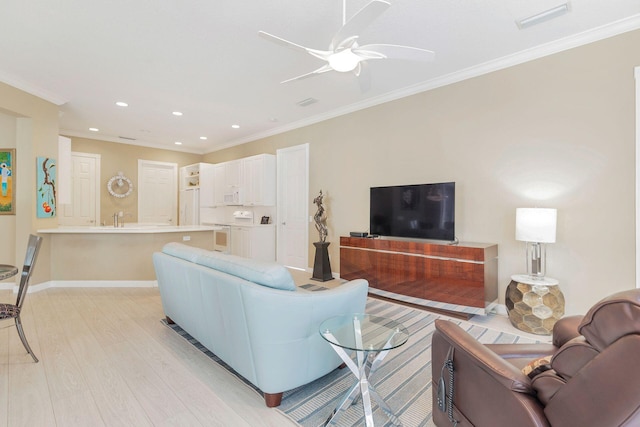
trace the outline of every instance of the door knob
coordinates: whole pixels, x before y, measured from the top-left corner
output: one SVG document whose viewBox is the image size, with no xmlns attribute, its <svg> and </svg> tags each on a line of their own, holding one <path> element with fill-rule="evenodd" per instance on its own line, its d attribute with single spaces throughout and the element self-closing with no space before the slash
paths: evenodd
<svg viewBox="0 0 640 427">
<path fill-rule="evenodd" d="M 286 222 L 283 222 L 280 224 L 285 225 L 286 225 Z"/>
</svg>

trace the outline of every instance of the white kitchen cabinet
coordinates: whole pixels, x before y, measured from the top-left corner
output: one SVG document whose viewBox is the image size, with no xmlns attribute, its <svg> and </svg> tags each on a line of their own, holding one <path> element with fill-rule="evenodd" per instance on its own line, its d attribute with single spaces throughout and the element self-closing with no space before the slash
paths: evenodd
<svg viewBox="0 0 640 427">
<path fill-rule="evenodd" d="M 224 163 L 214 164 L 213 171 L 213 190 L 214 206 L 224 206 L 224 197 L 226 185 L 226 181 L 225 176 L 226 168 Z"/>
<path fill-rule="evenodd" d="M 207 190 L 211 189 L 211 193 L 212 195 L 213 177 L 212 173 L 214 164 L 204 163 L 197 163 L 187 166 L 181 167 L 179 171 L 179 187 L 180 191 L 199 188 L 202 189 L 206 187 Z"/>
<path fill-rule="evenodd" d="M 242 257 L 267 261 L 275 261 L 275 227 L 271 225 L 257 226 L 259 225 L 247 226 L 232 225 L 231 228 L 231 253 Z"/>
<path fill-rule="evenodd" d="M 180 178 L 179 187 L 180 191 L 190 189 L 199 188 L 200 182 L 200 164 L 193 164 L 180 168 L 179 173 L 179 180 Z"/>
<path fill-rule="evenodd" d="M 242 180 L 241 173 L 242 169 L 241 160 L 234 160 L 226 162 L 222 163 L 225 168 L 225 187 L 238 187 L 242 184 Z"/>
<path fill-rule="evenodd" d="M 199 172 L 200 178 L 200 207 L 211 207 L 215 206 L 214 199 L 214 164 L 200 163 L 200 168 Z"/>
<path fill-rule="evenodd" d="M 213 193 L 213 164 L 203 163 L 197 163 L 180 168 L 179 173 L 179 186 L 180 190 L 179 197 L 179 225 L 195 225 L 199 224 L 199 213 L 201 208 L 214 206 Z"/>
<path fill-rule="evenodd" d="M 250 243 L 250 231 L 249 227 L 237 226 L 231 226 L 231 254 L 247 258 L 251 258 Z"/>
<path fill-rule="evenodd" d="M 243 202 L 244 206 L 275 206 L 276 196 L 276 159 L 274 155 L 266 154 L 262 154 L 241 159 L 242 163 L 242 178 Z"/>
</svg>

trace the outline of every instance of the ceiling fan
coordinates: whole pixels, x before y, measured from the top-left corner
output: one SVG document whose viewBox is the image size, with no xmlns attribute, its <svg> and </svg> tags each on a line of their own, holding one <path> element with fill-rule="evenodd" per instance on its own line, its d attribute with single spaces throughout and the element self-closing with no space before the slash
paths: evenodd
<svg viewBox="0 0 640 427">
<path fill-rule="evenodd" d="M 311 72 L 282 81 L 281 84 L 310 77 L 331 71 L 344 72 L 353 72 L 356 76 L 360 76 L 367 61 L 378 59 L 396 59 L 418 61 L 432 61 L 435 55 L 433 51 L 413 47 L 388 44 L 369 44 L 360 46 L 358 42 L 359 34 L 390 6 L 389 2 L 382 0 L 372 0 L 347 21 L 346 16 L 346 0 L 343 1 L 343 26 L 333 37 L 327 50 L 320 50 L 305 47 L 263 31 L 257 32 L 261 37 L 276 43 L 299 51 L 303 51 L 327 62 L 323 66 Z"/>
</svg>

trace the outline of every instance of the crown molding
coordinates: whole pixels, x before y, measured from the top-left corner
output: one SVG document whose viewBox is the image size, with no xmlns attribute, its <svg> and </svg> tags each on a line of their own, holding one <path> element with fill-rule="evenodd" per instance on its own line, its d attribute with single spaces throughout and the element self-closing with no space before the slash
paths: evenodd
<svg viewBox="0 0 640 427">
<path fill-rule="evenodd" d="M 42 88 L 34 85 L 22 79 L 4 72 L 0 72 L 0 82 L 7 84 L 13 87 L 52 103 L 59 106 L 66 104 L 68 101 L 66 98 Z"/>
</svg>

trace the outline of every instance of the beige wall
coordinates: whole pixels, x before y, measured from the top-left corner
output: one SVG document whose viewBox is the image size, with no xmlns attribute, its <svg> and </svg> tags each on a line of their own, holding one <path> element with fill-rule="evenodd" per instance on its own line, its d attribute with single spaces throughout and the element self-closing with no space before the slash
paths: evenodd
<svg viewBox="0 0 640 427">
<path fill-rule="evenodd" d="M 138 178 L 138 159 L 163 162 L 177 163 L 177 168 L 202 161 L 200 155 L 116 143 L 75 137 L 71 137 L 72 151 L 79 152 L 97 154 L 101 155 L 100 204 L 100 222 L 106 221 L 106 224 L 112 224 L 112 213 L 121 211 L 132 214 L 124 220 L 130 222 L 137 222 L 138 214 L 137 198 Z M 108 180 L 121 171 L 132 181 L 134 191 L 128 198 L 113 198 L 108 192 L 106 186 Z"/>
<path fill-rule="evenodd" d="M 204 155 L 204 161 L 214 163 L 304 143 L 310 143 L 310 195 L 323 189 L 329 217 L 332 269 L 339 272 L 339 236 L 368 228 L 369 193 L 370 186 L 456 181 L 456 234 L 461 241 L 499 243 L 500 302 L 512 274 L 525 272 L 524 244 L 513 239 L 516 207 L 553 207 L 558 209 L 557 243 L 548 246 L 548 275 L 558 279 L 567 301 L 567 313 L 582 312 L 604 295 L 635 286 L 635 186 L 634 67 L 640 65 L 640 31 L 636 31 L 510 68 L 240 146 Z M 315 229 L 310 226 L 310 243 L 318 239 Z M 311 263 L 313 259 L 313 246 L 309 247 Z"/>
<path fill-rule="evenodd" d="M 368 190 L 370 186 L 447 181 L 457 182 L 456 235 L 463 241 L 499 243 L 499 275 L 501 302 L 510 275 L 524 271 L 524 244 L 514 241 L 514 220 L 516 207 L 538 206 L 559 208 L 558 242 L 549 246 L 548 274 L 560 280 L 569 313 L 582 312 L 601 297 L 618 290 L 635 287 L 635 190 L 634 67 L 640 65 L 640 31 L 636 31 L 493 73 L 254 142 L 203 156 L 202 161 L 214 163 L 310 142 L 310 192 L 312 196 L 322 187 L 329 216 L 332 268 L 339 272 L 338 236 L 368 228 Z M 15 259 L 2 261 L 19 263 L 23 257 L 27 234 L 39 228 L 56 227 L 57 219 L 35 219 L 35 156 L 57 156 L 58 113 L 55 105 L 0 83 L 0 109 L 4 115 L 15 118 L 15 143 L 19 169 L 15 218 L 0 218 L 0 232 L 15 239 Z M 73 139 L 73 150 L 103 154 L 103 181 L 119 170 L 137 177 L 137 170 L 128 163 L 146 149 L 89 140 Z M 202 159 L 161 150 L 150 150 L 151 160 L 191 163 Z M 34 278 L 35 284 L 50 277 L 50 255 L 46 240 Z M 108 213 L 116 209 L 103 200 L 103 208 Z M 317 239 L 316 231 L 311 227 L 310 242 Z"/>
<path fill-rule="evenodd" d="M 5 129 L 0 132 L 4 140 L 0 147 L 16 148 L 16 162 L 14 179 L 16 180 L 16 216 L 0 218 L 0 233 L 10 249 L 2 254 L 3 258 L 0 262 L 21 265 L 24 259 L 28 235 L 40 228 L 52 227 L 56 225 L 56 219 L 37 219 L 35 209 L 36 195 L 35 188 L 36 166 L 36 156 L 57 157 L 58 123 L 58 110 L 55 105 L 0 82 L 0 112 L 3 116 L 0 127 L 6 124 L 10 130 Z M 41 248 L 37 266 L 32 275 L 34 284 L 45 281 L 50 277 L 48 245 L 46 241 Z"/>
<path fill-rule="evenodd" d="M 15 233 L 16 215 L 8 215 L 2 214 L 0 217 L 0 231 L 2 229 L 3 243 L 0 247 L 0 263 L 6 263 L 15 264 L 15 251 L 16 237 Z M 16 118 L 12 115 L 4 113 L 0 110 L 0 149 L 7 149 L 16 148 L 16 126 L 17 128 Z"/>
</svg>

